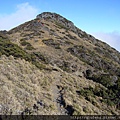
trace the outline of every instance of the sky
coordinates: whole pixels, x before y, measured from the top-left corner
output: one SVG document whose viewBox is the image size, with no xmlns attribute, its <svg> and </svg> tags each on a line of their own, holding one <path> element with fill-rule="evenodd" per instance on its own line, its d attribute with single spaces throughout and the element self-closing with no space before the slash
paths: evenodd
<svg viewBox="0 0 120 120">
<path fill-rule="evenodd" d="M 77 27 L 86 32 L 107 43 L 111 46 L 120 51 L 120 4 L 120 0 L 0 0 L 0 30 L 9 30 L 25 22 L 33 19 L 39 14 L 43 12 L 54 12 L 59 14 L 73 22 Z"/>
</svg>

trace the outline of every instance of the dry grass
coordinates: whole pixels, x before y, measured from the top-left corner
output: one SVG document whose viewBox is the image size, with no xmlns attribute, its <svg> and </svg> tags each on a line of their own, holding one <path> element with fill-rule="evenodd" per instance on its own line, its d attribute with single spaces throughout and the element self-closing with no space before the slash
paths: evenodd
<svg viewBox="0 0 120 120">
<path fill-rule="evenodd" d="M 80 91 L 82 89 L 91 87 L 95 89 L 95 86 L 99 86 L 104 88 L 102 85 L 91 80 L 86 79 L 83 73 L 88 69 L 92 70 L 95 72 L 102 71 L 97 70 L 93 67 L 89 65 L 85 62 L 72 55 L 70 52 L 67 52 L 67 49 L 77 45 L 82 46 L 88 50 L 95 51 L 96 46 L 106 49 L 109 47 L 103 43 L 97 40 L 96 44 L 93 44 L 92 38 L 85 36 L 84 38 L 80 38 L 78 34 L 70 30 L 60 29 L 55 23 L 48 20 L 41 19 L 41 22 L 44 23 L 44 27 L 38 27 L 31 31 L 31 29 L 27 31 L 21 28 L 18 32 L 14 32 L 11 34 L 9 34 L 10 39 L 15 43 L 24 48 L 20 43 L 20 39 L 27 39 L 30 44 L 36 49 L 29 51 L 30 53 L 35 52 L 39 52 L 47 57 L 48 61 L 48 67 L 55 68 L 55 69 L 48 72 L 44 70 L 40 71 L 35 66 L 30 63 L 20 59 L 14 59 L 12 56 L 8 57 L 2 56 L 0 59 L 0 93 L 1 91 L 0 101 L 2 106 L 5 106 L 4 109 L 12 109 L 14 112 L 14 114 L 18 114 L 21 111 L 25 110 L 27 107 L 33 111 L 32 115 L 33 114 L 57 114 L 55 109 L 57 109 L 55 105 L 52 101 L 52 95 L 51 88 L 54 82 L 59 79 L 59 86 L 64 87 L 64 99 L 67 105 L 72 105 L 75 110 L 73 114 L 76 115 L 100 115 L 107 114 L 105 115 L 114 114 L 119 114 L 120 112 L 113 107 L 108 106 L 103 102 L 101 102 L 102 98 L 98 97 L 88 96 L 87 100 L 84 96 L 76 94 L 76 91 Z M 60 44 L 60 49 L 56 49 L 48 45 L 44 44 L 42 40 L 48 40 L 51 39 L 56 42 Z M 46 106 L 39 106 L 40 111 L 39 109 L 36 113 L 33 109 L 33 105 L 41 99 Z M 68 69 L 69 67 L 70 72 L 66 71 L 60 67 L 63 62 L 70 63 Z M 115 60 L 113 63 L 119 66 L 119 62 L 118 64 Z M 103 57 L 101 53 L 98 57 Z M 11 111 L 6 112 L 9 114 Z M 113 52 L 115 51 L 109 48 Z M 65 68 L 64 64 L 62 67 Z M 109 58 L 105 60 L 110 60 Z M 85 53 L 88 54 L 90 53 Z"/>
<path fill-rule="evenodd" d="M 26 108 L 28 108 L 32 109 L 33 105 L 37 103 L 37 101 L 43 100 L 43 98 L 46 99 L 46 103 L 44 103 L 52 106 L 50 102 L 47 102 L 51 100 L 51 93 L 49 93 L 49 89 L 52 82 L 51 78 L 46 74 L 43 72 L 42 72 L 33 65 L 28 62 L 27 62 L 24 60 L 18 59 L 14 59 L 11 55 L 10 57 L 2 56 L 0 59 L 1 63 L 0 64 L 0 72 L 1 70 L 0 77 L 0 100 L 2 107 L 1 115 L 2 114 L 4 114 L 5 110 L 3 110 L 4 106 L 6 106 L 6 114 L 10 114 L 9 108 L 10 109 L 13 111 L 13 114 L 17 114 L 22 111 Z M 53 107 L 50 108 L 53 109 Z M 45 94 L 42 94 L 43 93 Z"/>
</svg>

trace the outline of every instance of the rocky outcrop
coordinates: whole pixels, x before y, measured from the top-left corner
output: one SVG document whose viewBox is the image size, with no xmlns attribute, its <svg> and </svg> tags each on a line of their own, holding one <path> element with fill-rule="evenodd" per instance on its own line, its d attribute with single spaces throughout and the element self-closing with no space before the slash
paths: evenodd
<svg viewBox="0 0 120 120">
<path fill-rule="evenodd" d="M 74 26 L 73 22 L 70 21 L 58 14 L 54 13 L 47 12 L 43 12 L 42 14 L 37 15 L 37 17 L 35 18 L 44 19 L 51 20 L 57 22 L 66 27 L 66 29 L 69 29 L 75 32 L 77 31 L 76 27 Z"/>
<path fill-rule="evenodd" d="M 48 12 L 44 12 L 36 16 L 37 19 L 43 19 L 48 20 L 54 22 L 61 27 L 67 29 L 65 30 L 70 30 L 74 32 L 76 34 L 81 38 L 84 38 L 88 40 L 91 40 L 94 44 L 97 43 L 96 39 L 91 35 L 90 35 L 76 27 L 74 24 L 74 23 L 60 15 L 55 13 Z"/>
</svg>

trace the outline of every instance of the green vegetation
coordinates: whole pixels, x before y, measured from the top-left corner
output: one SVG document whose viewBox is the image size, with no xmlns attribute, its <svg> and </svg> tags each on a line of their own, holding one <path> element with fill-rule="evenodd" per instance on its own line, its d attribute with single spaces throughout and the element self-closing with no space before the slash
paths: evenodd
<svg viewBox="0 0 120 120">
<path fill-rule="evenodd" d="M 46 40 L 42 40 L 43 43 L 47 45 L 55 48 L 56 49 L 61 49 L 60 44 L 59 42 L 55 41 L 52 39 L 48 39 Z"/>
<path fill-rule="evenodd" d="M 29 43 L 26 47 L 27 50 L 31 50 L 36 49 L 30 44 Z"/>
<path fill-rule="evenodd" d="M 49 64 L 47 63 L 49 62 L 47 57 L 46 57 L 42 54 L 39 52 L 34 52 L 34 56 L 35 54 L 37 58 L 38 56 L 38 59 L 42 60 L 45 64 Z"/>
<path fill-rule="evenodd" d="M 63 63 L 59 66 L 63 71 L 70 72 L 70 63 L 65 61 L 63 61 Z"/>
<path fill-rule="evenodd" d="M 89 87 L 90 88 L 85 88 L 79 91 L 80 95 L 84 96 L 86 100 L 90 101 L 92 104 L 96 105 L 96 102 L 92 99 L 90 98 L 92 97 L 96 98 L 94 97 L 96 96 L 104 98 L 100 101 L 103 102 L 110 106 L 115 106 L 115 101 L 113 101 L 114 96 L 115 98 L 115 93 L 114 95 L 113 91 L 104 89 L 102 88 L 99 87 L 101 86 L 96 86 L 95 88 Z"/>
<path fill-rule="evenodd" d="M 5 56 L 13 55 L 15 57 L 19 57 L 25 59 L 30 59 L 30 56 L 23 50 L 17 45 L 12 43 L 8 40 L 2 39 L 0 39 L 0 51 L 1 55 L 7 55 Z"/>
<path fill-rule="evenodd" d="M 21 45 L 24 46 L 28 45 L 29 43 L 24 39 L 26 38 L 22 38 L 20 41 Z"/>
<path fill-rule="evenodd" d="M 65 44 L 72 45 L 74 44 L 70 41 L 65 41 Z"/>
<path fill-rule="evenodd" d="M 67 51 L 71 53 L 73 55 L 77 57 L 82 61 L 86 63 L 91 66 L 93 66 L 99 69 L 101 69 L 99 63 L 97 62 L 99 62 L 96 58 L 99 56 L 92 51 L 81 45 L 77 46 L 77 45 L 74 46 L 72 48 L 68 48 Z"/>
<path fill-rule="evenodd" d="M 91 50 L 84 46 L 80 45 L 76 45 L 72 47 L 67 49 L 68 53 L 69 52 L 73 55 L 79 58 L 79 59 L 92 67 L 93 67 L 97 70 L 102 70 L 106 72 L 109 72 L 111 74 L 116 74 L 116 71 L 114 70 L 117 70 L 117 65 L 116 65 L 113 63 L 111 64 L 112 61 L 104 57 L 102 57 L 93 50 Z"/>
<path fill-rule="evenodd" d="M 15 57 L 16 58 L 18 58 L 25 59 L 25 60 L 30 62 L 40 69 L 46 68 L 45 67 L 44 65 L 39 63 L 39 61 L 38 61 L 36 56 L 34 54 L 30 54 L 25 51 L 20 47 L 17 45 L 10 42 L 11 41 L 3 38 L 0 38 L 0 56 L 3 55 L 10 56 L 11 55 Z"/>
<path fill-rule="evenodd" d="M 112 86 L 112 80 L 110 75 L 108 74 L 97 74 L 95 75 L 90 76 L 92 77 L 88 77 L 88 79 L 91 79 L 96 82 L 100 83 L 106 87 Z"/>
<path fill-rule="evenodd" d="M 56 21 L 55 24 L 59 27 L 57 28 L 64 29 L 68 30 L 69 29 L 60 23 Z"/>
<path fill-rule="evenodd" d="M 25 48 L 28 50 L 33 50 L 34 48 L 30 43 L 23 39 L 21 39 L 20 42 L 22 46 L 27 46 Z"/>
<path fill-rule="evenodd" d="M 85 97 L 89 96 L 93 96 L 94 95 L 93 90 L 93 88 L 91 87 L 87 88 L 82 89 L 79 93 L 81 93 L 79 94 Z"/>
<path fill-rule="evenodd" d="M 50 30 L 51 32 L 55 32 L 55 30 L 51 29 Z"/>
<path fill-rule="evenodd" d="M 98 89 L 97 87 L 94 91 L 95 96 L 96 95 L 104 98 L 103 101 L 104 102 L 109 103 L 107 104 L 113 105 L 113 104 L 117 106 L 119 104 L 120 96 L 120 78 L 119 76 L 115 76 L 117 77 L 116 80 L 114 80 L 111 74 L 96 74 L 92 73 L 89 69 L 88 71 L 87 69 L 85 77 L 88 79 L 92 80 L 99 83 L 103 85 L 107 88 L 107 90 L 103 89 Z M 86 92 L 87 91 L 84 91 L 84 96 Z M 90 89 L 89 89 L 90 91 L 92 90 Z"/>
</svg>

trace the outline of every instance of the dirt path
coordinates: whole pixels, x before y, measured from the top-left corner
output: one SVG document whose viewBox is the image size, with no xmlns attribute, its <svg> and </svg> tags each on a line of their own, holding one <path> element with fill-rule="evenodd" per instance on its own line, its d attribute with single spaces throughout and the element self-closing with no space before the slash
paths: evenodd
<svg viewBox="0 0 120 120">
<path fill-rule="evenodd" d="M 57 108 L 57 115 L 67 115 L 67 111 L 64 107 L 63 97 L 61 91 L 58 87 L 58 86 L 60 83 L 60 75 L 55 72 L 54 71 L 54 75 L 55 81 L 52 86 L 51 90 L 52 90 L 53 97 L 53 101 L 55 104 Z"/>
</svg>

